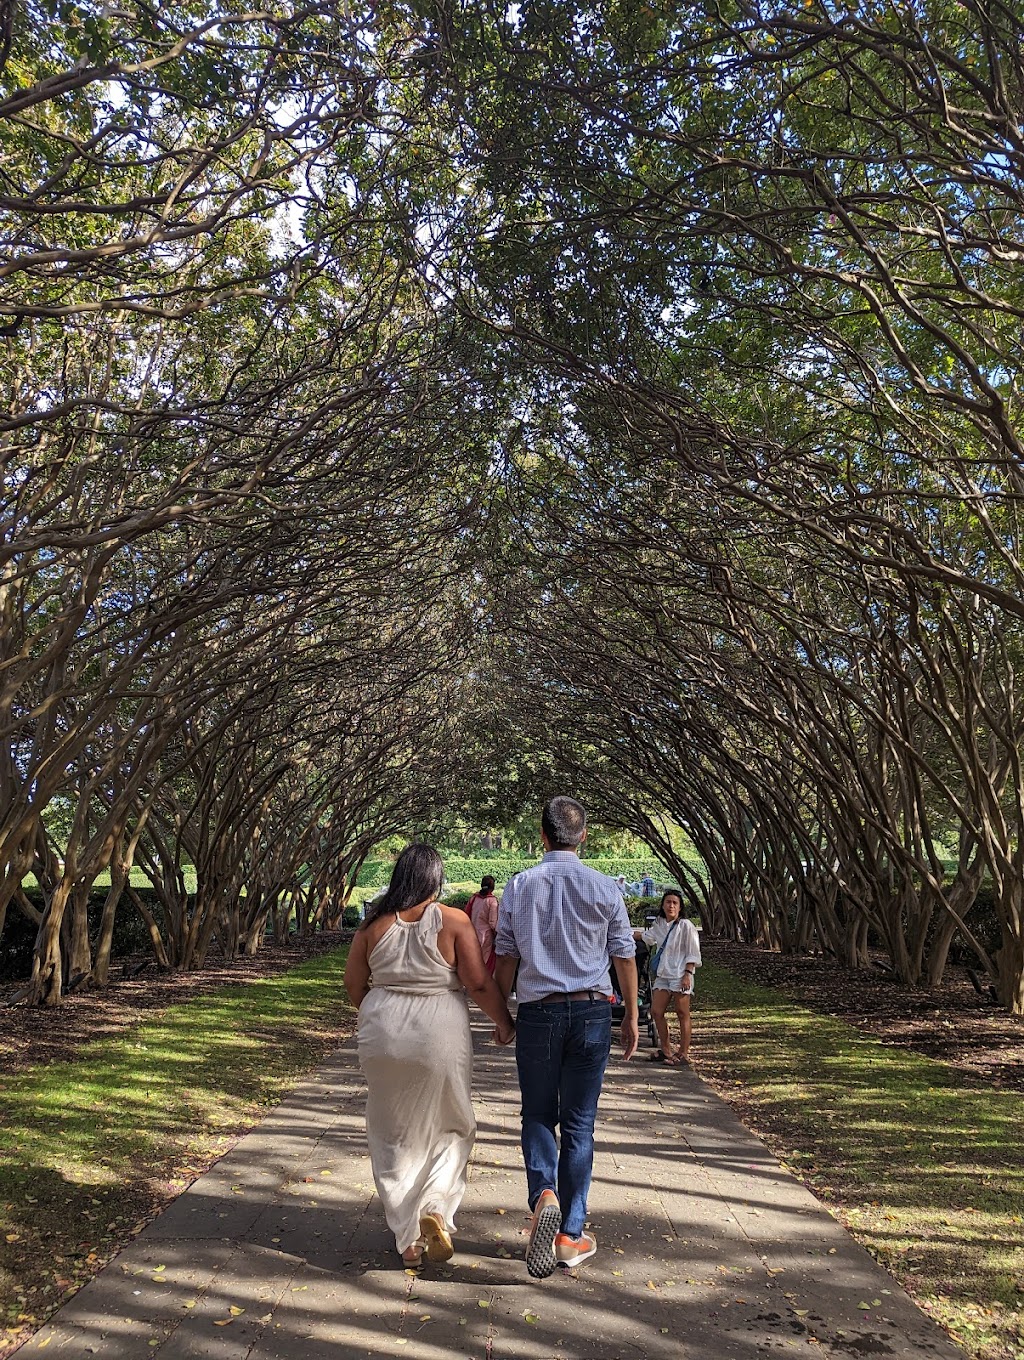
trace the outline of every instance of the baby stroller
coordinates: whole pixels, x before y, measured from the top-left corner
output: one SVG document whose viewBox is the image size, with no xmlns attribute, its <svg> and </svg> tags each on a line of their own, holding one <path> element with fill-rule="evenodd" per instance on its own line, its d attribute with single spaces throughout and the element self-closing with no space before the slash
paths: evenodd
<svg viewBox="0 0 1024 1360">
<path fill-rule="evenodd" d="M 638 977 L 638 1023 L 641 1036 L 645 1028 L 651 1046 L 658 1047 L 659 1043 L 653 1020 L 651 1005 L 650 950 L 642 940 L 637 940 L 636 962 Z M 614 957 L 610 961 L 611 982 L 613 990 L 612 1013 L 612 1026 L 620 1025 L 625 1013 L 625 1008 L 618 983 Z"/>
</svg>

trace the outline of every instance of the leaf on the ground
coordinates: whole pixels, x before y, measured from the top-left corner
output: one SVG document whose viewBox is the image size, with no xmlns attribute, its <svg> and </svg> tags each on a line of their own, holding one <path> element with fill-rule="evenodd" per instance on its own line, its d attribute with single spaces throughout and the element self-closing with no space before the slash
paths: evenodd
<svg viewBox="0 0 1024 1360">
<path fill-rule="evenodd" d="M 305 1292 L 308 1288 L 308 1286 L 300 1286 L 296 1287 L 292 1287 L 291 1292 Z"/>
<path fill-rule="evenodd" d="M 527 1309 L 523 1314 L 524 1320 L 531 1325 L 536 1325 L 539 1320 L 539 1316 L 531 1310 Z"/>
<path fill-rule="evenodd" d="M 272 1319 L 273 1315 L 272 1313 L 267 1313 L 259 1318 L 258 1320 L 261 1324 L 265 1324 L 269 1323 Z"/>
<path fill-rule="evenodd" d="M 9 1243 L 14 1243 L 20 1240 L 20 1234 L 15 1232 L 6 1234 L 6 1241 Z"/>
<path fill-rule="evenodd" d="M 424 1322 L 431 1320 L 431 1314 L 425 1314 L 420 1316 L 419 1321 Z"/>
<path fill-rule="evenodd" d="M 504 1208 L 498 1208 L 495 1212 L 499 1215 L 505 1215 L 508 1211 Z"/>
<path fill-rule="evenodd" d="M 623 1277 L 624 1272 L 620 1270 L 613 1270 L 612 1275 L 616 1277 Z"/>
<path fill-rule="evenodd" d="M 478 1300 L 478 1306 L 481 1308 L 490 1308 L 490 1301 L 481 1299 L 482 1300 Z"/>
<path fill-rule="evenodd" d="M 647 1280 L 646 1287 L 651 1290 L 657 1290 L 657 1285 L 651 1280 Z"/>
<path fill-rule="evenodd" d="M 234 1319 L 230 1317 L 226 1319 L 215 1320 L 213 1325 L 219 1327 L 231 1325 Z"/>
<path fill-rule="evenodd" d="M 39 1342 L 36 1348 L 43 1348 L 49 1345 L 52 1339 L 52 1336 L 48 1336 L 43 1340 Z"/>
<path fill-rule="evenodd" d="M 152 1268 L 154 1274 L 158 1274 L 166 1270 L 166 1265 L 162 1264 Z"/>
<path fill-rule="evenodd" d="M 330 1176 L 333 1174 L 331 1170 L 325 1169 L 320 1171 L 320 1176 Z"/>
<path fill-rule="evenodd" d="M 229 1313 L 234 1317 L 240 1316 L 245 1312 L 244 1308 L 234 1305 L 229 1305 Z"/>
<path fill-rule="evenodd" d="M 862 1310 L 868 1310 L 872 1307 L 868 1302 L 862 1301 L 858 1303 L 858 1308 Z"/>
<path fill-rule="evenodd" d="M 809 1313 L 809 1309 L 793 1309 L 795 1315 L 801 1317 L 807 1316 Z"/>
</svg>

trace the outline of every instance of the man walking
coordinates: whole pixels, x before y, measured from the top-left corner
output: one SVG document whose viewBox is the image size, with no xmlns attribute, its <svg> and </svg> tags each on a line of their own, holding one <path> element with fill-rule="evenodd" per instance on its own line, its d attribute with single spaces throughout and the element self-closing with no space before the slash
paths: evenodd
<svg viewBox="0 0 1024 1360">
<path fill-rule="evenodd" d="M 540 864 L 512 876 L 501 901 L 495 947 L 497 958 L 495 980 L 507 999 L 518 967 L 516 1056 L 522 1100 L 522 1142 L 532 1223 L 526 1258 L 529 1274 L 539 1279 L 551 1275 L 559 1262 L 571 1268 L 597 1251 L 597 1240 L 584 1230 L 592 1172 L 596 1111 L 611 1042 L 609 958 L 614 958 L 625 1011 L 621 1031 L 624 1059 L 632 1058 L 638 1043 L 637 982 L 634 938 L 625 905 L 613 881 L 580 862 L 578 854 L 587 832 L 584 806 L 570 797 L 551 798 L 542 811 L 542 841 L 546 852 Z"/>
</svg>

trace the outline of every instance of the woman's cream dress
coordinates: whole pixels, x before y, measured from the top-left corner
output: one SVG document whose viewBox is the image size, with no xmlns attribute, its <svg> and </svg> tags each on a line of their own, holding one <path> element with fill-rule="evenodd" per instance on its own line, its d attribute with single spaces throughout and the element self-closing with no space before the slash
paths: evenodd
<svg viewBox="0 0 1024 1360">
<path fill-rule="evenodd" d="M 400 1253 L 418 1241 L 420 1214 L 437 1211 L 450 1229 L 466 1188 L 466 1170 L 476 1131 L 471 1095 L 472 1048 L 467 999 L 454 969 L 436 947 L 443 918 L 437 903 L 428 905 L 419 920 L 408 924 L 398 917 L 368 955 L 373 985 L 359 1008 L 357 1032 L 359 1062 L 368 1083 L 367 1136 L 375 1185 Z"/>
</svg>

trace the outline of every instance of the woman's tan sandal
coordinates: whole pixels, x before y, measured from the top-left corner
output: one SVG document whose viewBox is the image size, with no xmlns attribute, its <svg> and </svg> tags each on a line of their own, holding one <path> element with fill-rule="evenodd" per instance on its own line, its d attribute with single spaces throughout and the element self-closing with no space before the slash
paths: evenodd
<svg viewBox="0 0 1024 1360">
<path fill-rule="evenodd" d="M 436 1263 L 448 1261 L 455 1254 L 450 1235 L 440 1214 L 431 1212 L 420 1216 L 420 1233 L 425 1242 L 425 1254 L 428 1261 Z"/>
</svg>

